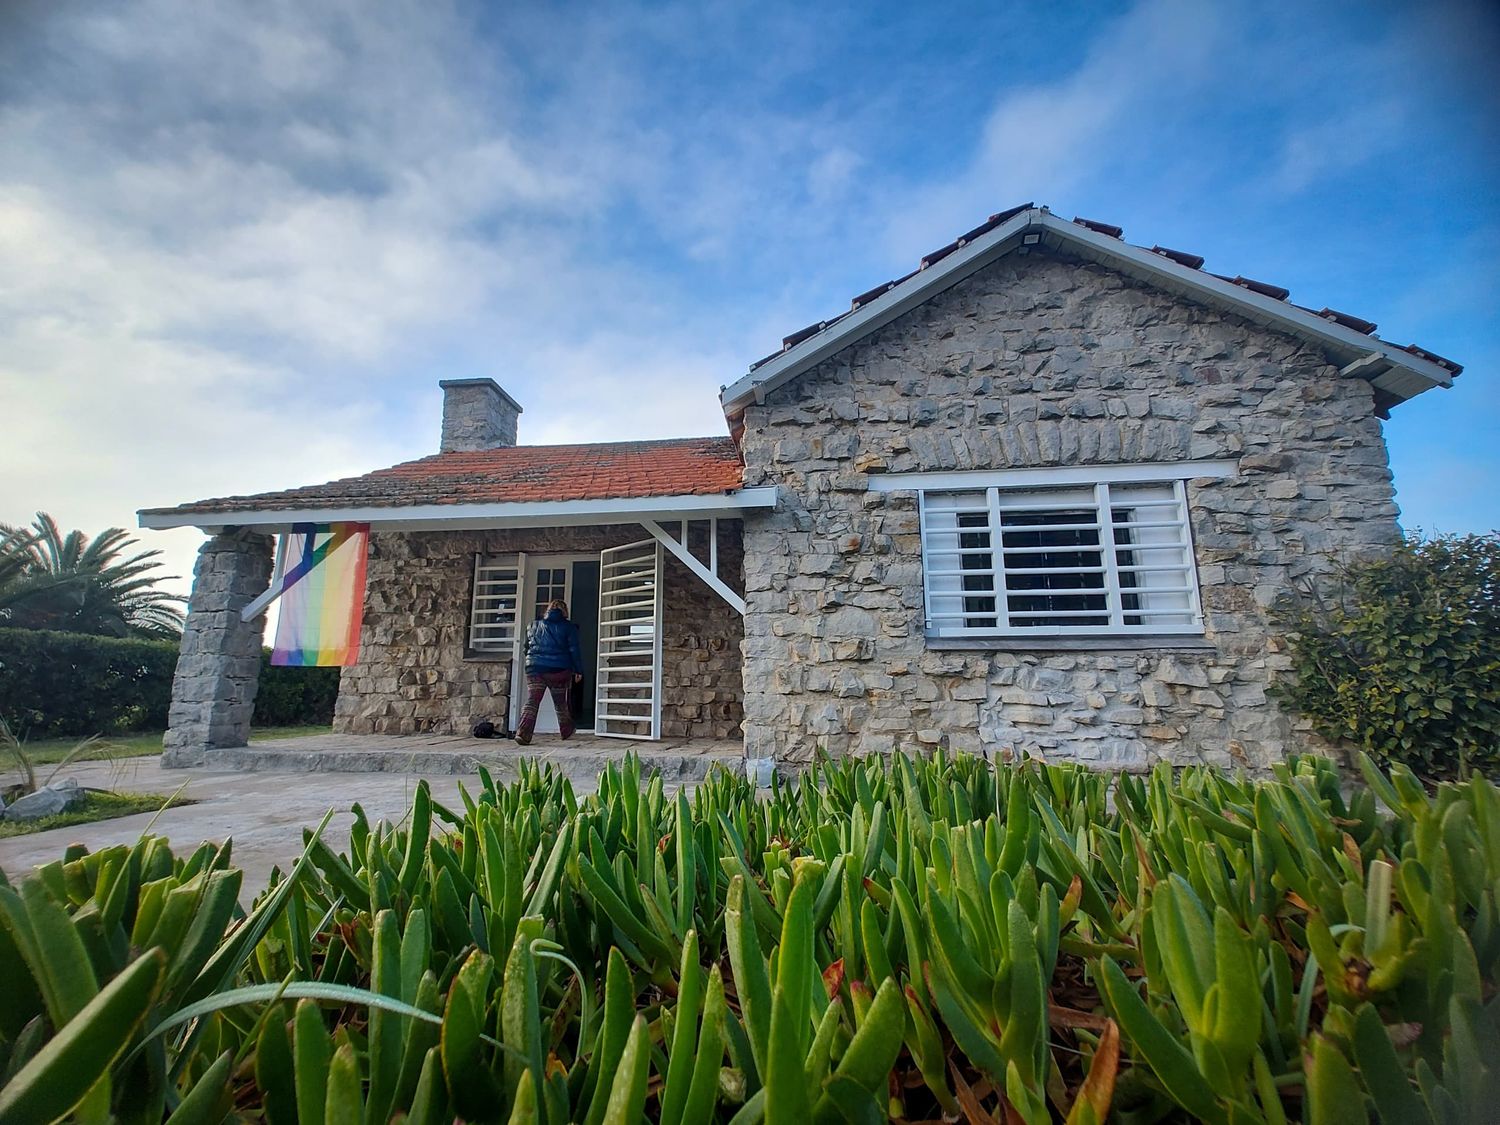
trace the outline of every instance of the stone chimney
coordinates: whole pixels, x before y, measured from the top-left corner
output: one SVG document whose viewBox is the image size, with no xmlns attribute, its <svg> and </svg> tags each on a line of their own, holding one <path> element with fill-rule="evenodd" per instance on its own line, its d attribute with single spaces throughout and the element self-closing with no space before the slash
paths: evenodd
<svg viewBox="0 0 1500 1125">
<path fill-rule="evenodd" d="M 440 380 L 444 395 L 440 452 L 471 452 L 517 445 L 518 417 L 523 408 L 491 378 Z"/>
</svg>

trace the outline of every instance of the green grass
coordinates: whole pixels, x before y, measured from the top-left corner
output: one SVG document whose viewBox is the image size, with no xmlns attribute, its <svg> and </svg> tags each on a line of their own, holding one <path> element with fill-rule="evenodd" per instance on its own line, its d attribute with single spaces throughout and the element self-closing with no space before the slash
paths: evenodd
<svg viewBox="0 0 1500 1125">
<path fill-rule="evenodd" d="M 78 760 L 88 760 L 159 755 L 162 750 L 163 731 L 153 731 L 105 736 Z M 31 739 L 24 743 L 25 752 L 35 766 L 54 764 L 66 757 L 81 740 L 80 738 Z M 330 728 L 322 726 L 256 727 L 252 732 L 252 740 L 279 739 L 329 733 Z M 6 763 L 0 763 L 0 773 L 6 772 Z"/>
<path fill-rule="evenodd" d="M 141 793 L 89 792 L 80 807 L 51 816 L 29 821 L 0 821 L 0 839 L 8 838 L 88 823 L 145 812 L 157 812 L 170 802 L 173 807 L 195 802 L 162 794 Z"/>
</svg>

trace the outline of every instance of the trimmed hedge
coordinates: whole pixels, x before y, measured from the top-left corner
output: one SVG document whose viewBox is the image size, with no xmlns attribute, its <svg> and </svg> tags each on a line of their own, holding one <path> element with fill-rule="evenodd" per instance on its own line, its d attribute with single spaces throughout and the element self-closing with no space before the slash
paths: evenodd
<svg viewBox="0 0 1500 1125">
<path fill-rule="evenodd" d="M 173 678 L 179 646 L 173 641 L 122 639 L 74 633 L 0 628 L 0 715 L 19 736 L 37 738 L 165 729 Z M 265 649 L 253 721 L 256 726 L 318 725 L 331 723 L 340 669 L 272 667 Z"/>
<path fill-rule="evenodd" d="M 87 634 L 0 628 L 0 714 L 18 735 L 36 738 L 165 728 L 172 680 L 179 652 L 176 642 L 111 638 Z"/>
<path fill-rule="evenodd" d="M 262 652 L 262 662 L 252 724 L 258 727 L 312 725 L 330 725 L 338 692 L 340 671 L 339 667 L 284 667 L 270 665 L 270 649 Z"/>
</svg>

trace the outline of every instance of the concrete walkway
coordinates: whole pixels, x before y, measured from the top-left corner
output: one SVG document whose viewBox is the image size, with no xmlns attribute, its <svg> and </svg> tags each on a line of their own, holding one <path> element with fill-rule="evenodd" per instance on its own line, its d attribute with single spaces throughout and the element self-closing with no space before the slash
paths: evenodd
<svg viewBox="0 0 1500 1125">
<path fill-rule="evenodd" d="M 316 826 L 330 807 L 336 811 L 324 838 L 337 851 L 347 850 L 354 802 L 362 805 L 369 820 L 399 821 L 406 814 L 419 779 L 427 777 L 436 799 L 454 809 L 463 806 L 457 787 L 462 780 L 473 793 L 478 787 L 477 767 L 484 764 L 498 783 L 513 780 L 523 759 L 535 757 L 567 774 L 578 794 L 593 792 L 603 766 L 630 751 L 640 755 L 643 771 L 659 770 L 669 789 L 699 782 L 714 764 L 743 770 L 743 745 L 737 740 L 671 740 L 636 742 L 582 734 L 565 742 L 544 734 L 525 750 L 508 740 L 485 741 L 461 736 L 349 736 L 331 734 L 252 742 L 249 747 L 210 752 L 205 768 L 163 769 L 156 756 L 81 763 L 62 772 L 87 787 L 170 795 L 186 783 L 183 796 L 198 803 L 166 810 L 156 821 L 152 833 L 169 838 L 178 854 L 189 854 L 200 842 L 234 839 L 233 861 L 245 871 L 245 902 L 265 886 L 272 866 L 288 867 L 302 852 L 301 829 Z M 0 868 L 13 882 L 36 865 L 59 859 L 69 844 L 80 842 L 92 850 L 137 840 L 153 814 L 136 815 L 0 840 Z"/>
<path fill-rule="evenodd" d="M 234 863 L 245 870 L 244 902 L 265 887 L 273 865 L 286 869 L 302 851 L 301 828 L 315 827 L 330 808 L 337 810 L 324 837 L 336 851 L 348 850 L 351 805 L 360 802 L 371 822 L 382 818 L 396 822 L 405 815 L 420 777 L 398 773 L 253 773 L 198 769 L 163 769 L 155 756 L 116 761 L 83 763 L 64 771 L 87 787 L 170 794 L 186 783 L 183 796 L 199 803 L 168 809 L 157 819 L 152 833 L 168 837 L 179 855 L 186 855 L 204 840 L 219 842 L 232 836 Z M 139 814 L 0 840 L 0 869 L 14 882 L 38 865 L 60 859 L 68 844 L 79 842 L 94 850 L 111 845 L 135 843 L 153 814 Z M 452 807 L 462 805 L 457 785 L 462 779 L 472 793 L 479 781 L 450 775 L 430 778 L 434 798 Z M 576 792 L 593 792 L 593 780 L 574 778 Z"/>
</svg>

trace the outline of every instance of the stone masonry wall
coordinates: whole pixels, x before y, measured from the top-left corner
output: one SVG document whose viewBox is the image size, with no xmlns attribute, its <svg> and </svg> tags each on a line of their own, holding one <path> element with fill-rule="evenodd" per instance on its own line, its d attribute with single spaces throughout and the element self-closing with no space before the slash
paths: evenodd
<svg viewBox="0 0 1500 1125">
<path fill-rule="evenodd" d="M 947 745 L 996 753 L 1034 753 L 1132 769 L 1162 760 L 1262 767 L 1314 741 L 1267 698 L 1267 687 L 1287 665 L 1268 621 L 1267 608 L 1292 584 L 1320 569 L 1325 551 L 1349 555 L 1383 549 L 1398 536 L 1387 457 L 1368 382 L 1341 378 L 1323 357 L 1291 338 L 1143 286 L 1101 266 L 1050 254 L 1005 258 L 833 357 L 746 411 L 746 485 L 783 485 L 779 509 L 746 522 L 746 755 L 806 763 L 820 745 L 837 754 Z M 1238 476 L 1190 484 L 1189 499 L 1207 638 L 1176 646 L 1085 651 L 950 650 L 925 641 L 920 540 L 914 493 L 870 493 L 874 473 L 1178 461 L 1236 458 Z"/>
<path fill-rule="evenodd" d="M 271 539 L 252 532 L 231 531 L 211 537 L 199 551 L 169 709 L 168 729 L 164 736 L 162 764 L 170 768 L 201 765 L 208 749 L 247 745 L 260 670 L 265 617 L 262 613 L 247 623 L 240 619 L 240 611 L 268 588 L 272 569 Z"/>
<path fill-rule="evenodd" d="M 481 718 L 501 719 L 509 716 L 510 659 L 465 656 L 475 553 L 588 553 L 639 540 L 646 534 L 638 526 L 619 526 L 462 532 L 374 533 L 371 538 L 359 661 L 343 670 L 333 726 L 341 733 L 464 733 Z M 738 735 L 741 718 L 740 650 L 744 627 L 740 616 L 668 553 L 665 566 L 662 735 L 728 738 Z M 740 526 L 721 524 L 721 570 L 732 587 L 739 588 Z"/>
<path fill-rule="evenodd" d="M 666 554 L 665 627 L 663 636 L 662 737 L 739 738 L 743 716 L 741 669 L 744 629 L 742 616 L 673 556 Z M 719 575 L 733 590 L 743 590 L 742 526 L 736 521 L 719 524 Z M 708 561 L 708 527 L 702 523 L 690 526 L 689 549 L 700 561 Z"/>
</svg>

